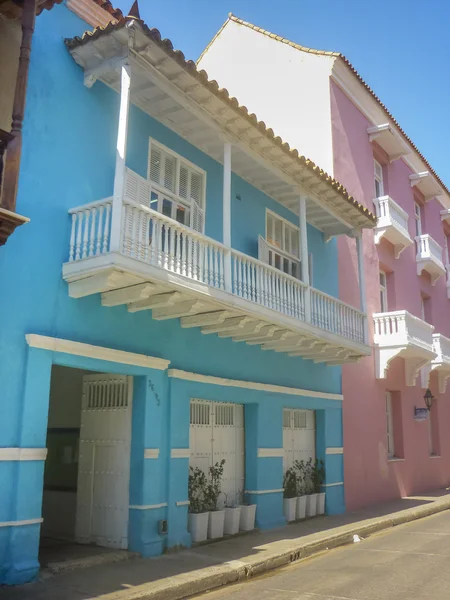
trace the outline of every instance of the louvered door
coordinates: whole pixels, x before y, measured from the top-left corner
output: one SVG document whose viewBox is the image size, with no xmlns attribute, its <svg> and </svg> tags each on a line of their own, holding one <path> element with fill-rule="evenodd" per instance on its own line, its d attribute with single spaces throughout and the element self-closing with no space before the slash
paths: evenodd
<svg viewBox="0 0 450 600">
<path fill-rule="evenodd" d="M 76 527 L 76 540 L 80 543 L 94 543 L 101 546 L 116 548 L 127 548 L 130 463 L 132 378 L 118 375 L 98 374 L 83 377 L 83 388 L 77 496 Z"/>
<path fill-rule="evenodd" d="M 241 495 L 244 490 L 245 439 L 244 432 L 244 406 L 239 404 L 213 402 L 202 400 L 192 400 L 190 407 L 190 466 L 198 467 L 207 473 L 210 466 L 225 459 L 224 472 L 222 483 L 222 492 L 219 502 L 221 506 L 238 502 Z"/>
<path fill-rule="evenodd" d="M 284 458 L 283 463 L 284 471 L 291 467 L 296 460 L 302 460 L 306 461 L 310 458 L 315 459 L 315 411 L 296 409 L 289 409 L 285 408 L 283 411 L 283 438 Z"/>
</svg>

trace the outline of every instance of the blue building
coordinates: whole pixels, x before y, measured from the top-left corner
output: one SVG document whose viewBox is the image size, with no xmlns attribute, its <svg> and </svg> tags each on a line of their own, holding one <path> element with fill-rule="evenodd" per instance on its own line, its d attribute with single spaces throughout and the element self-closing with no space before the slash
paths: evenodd
<svg viewBox="0 0 450 600">
<path fill-rule="evenodd" d="M 225 457 L 224 492 L 228 502 L 256 504 L 256 526 L 263 529 L 283 525 L 283 470 L 297 458 L 318 457 L 326 462 L 326 509 L 328 514 L 344 512 L 342 426 L 341 364 L 368 355 L 364 294 L 358 309 L 338 301 L 337 235 L 351 235 L 361 251 L 361 229 L 373 227 L 374 219 L 338 183 L 282 141 L 208 77 L 138 18 L 111 14 L 93 2 L 88 24 L 104 24 L 86 35 L 86 1 L 69 1 L 38 17 L 34 38 L 17 209 L 31 221 L 19 229 L 0 251 L 2 329 L 0 336 L 0 584 L 32 581 L 39 569 L 38 554 L 41 535 L 134 550 L 145 556 L 156 556 L 168 548 L 192 545 L 188 526 L 188 465 L 206 468 Z"/>
</svg>

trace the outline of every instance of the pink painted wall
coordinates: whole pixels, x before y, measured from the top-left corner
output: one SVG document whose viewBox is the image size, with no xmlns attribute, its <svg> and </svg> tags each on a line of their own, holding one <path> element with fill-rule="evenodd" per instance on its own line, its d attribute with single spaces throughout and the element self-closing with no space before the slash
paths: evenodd
<svg viewBox="0 0 450 600">
<path fill-rule="evenodd" d="M 345 488 L 347 508 L 353 509 L 380 501 L 421 492 L 450 484 L 450 437 L 447 432 L 450 421 L 450 389 L 442 396 L 438 394 L 436 376 L 432 374 L 430 386 L 437 400 L 433 407 L 432 425 L 441 458 L 430 458 L 428 422 L 414 422 L 414 406 L 424 406 L 420 375 L 414 387 L 405 386 L 404 359 L 395 359 L 389 368 L 387 379 L 376 379 L 374 357 L 370 356 L 354 365 L 345 365 L 343 369 L 344 461 Z M 373 156 L 383 163 L 385 194 L 389 194 L 409 215 L 409 231 L 411 238 L 415 238 L 414 195 L 420 200 L 420 195 L 411 188 L 409 178 L 411 171 L 404 161 L 400 159 L 389 164 L 381 149 L 369 142 L 367 131 L 369 124 L 366 118 L 337 85 L 331 81 L 331 105 L 335 177 L 364 205 L 373 210 Z M 398 260 L 394 258 L 392 245 L 384 240 L 376 247 L 372 231 L 364 231 L 364 246 L 370 344 L 373 339 L 373 322 L 370 315 L 380 311 L 379 268 L 388 273 L 388 310 L 407 310 L 416 316 L 421 317 L 421 295 L 430 296 L 429 316 L 436 332 L 450 337 L 450 302 L 447 298 L 445 277 L 441 277 L 433 288 L 428 274 L 417 275 L 415 244 L 405 249 Z M 340 297 L 345 301 L 357 306 L 359 299 L 355 242 L 343 236 L 339 241 L 339 273 Z M 423 208 L 422 229 L 444 247 L 444 231 L 440 216 L 441 207 L 436 200 L 431 200 Z M 404 460 L 388 461 L 387 454 L 385 391 L 393 392 L 395 450 Z"/>
</svg>

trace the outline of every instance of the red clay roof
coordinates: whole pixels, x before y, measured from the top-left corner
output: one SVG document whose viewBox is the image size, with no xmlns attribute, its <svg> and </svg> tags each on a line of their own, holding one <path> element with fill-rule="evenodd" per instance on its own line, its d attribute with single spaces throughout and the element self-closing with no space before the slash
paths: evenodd
<svg viewBox="0 0 450 600">
<path fill-rule="evenodd" d="M 231 13 L 229 13 L 228 19 L 207 46 L 200 56 L 197 62 L 200 60 L 229 21 L 233 21 L 256 31 L 299 50 L 312 54 L 335 57 L 342 60 L 376 101 L 390 120 L 423 161 L 428 169 L 433 175 L 448 195 L 450 195 L 450 190 L 442 180 L 418 148 L 401 127 L 399 123 L 385 105 L 370 87 L 347 58 L 342 53 L 331 51 L 320 50 L 306 47 L 301 45 L 242 20 Z"/>
<path fill-rule="evenodd" d="M 138 21 L 142 27 L 145 35 L 155 43 L 191 75 L 201 82 L 209 91 L 226 103 L 236 112 L 247 120 L 270 140 L 278 145 L 287 155 L 297 160 L 341 195 L 350 204 L 357 208 L 368 220 L 373 228 L 376 223 L 376 216 L 349 194 L 345 187 L 306 157 L 299 154 L 298 150 L 292 148 L 279 137 L 275 135 L 274 131 L 263 122 L 258 120 L 255 114 L 249 112 L 245 106 L 241 106 L 236 98 L 231 97 L 227 89 L 221 89 L 215 80 L 209 80 L 207 73 L 203 70 L 198 70 L 194 61 L 185 59 L 184 54 L 179 50 L 174 50 L 172 42 L 168 39 L 163 39 L 159 31 L 154 28 L 150 29 L 144 22 L 133 17 L 122 17 L 115 23 L 110 22 L 104 27 L 98 27 L 91 31 L 87 31 L 80 37 L 68 38 L 64 40 L 67 47 L 71 50 L 116 30 L 123 28 L 129 20 Z M 102 0 L 94 0 L 99 4 Z"/>
</svg>

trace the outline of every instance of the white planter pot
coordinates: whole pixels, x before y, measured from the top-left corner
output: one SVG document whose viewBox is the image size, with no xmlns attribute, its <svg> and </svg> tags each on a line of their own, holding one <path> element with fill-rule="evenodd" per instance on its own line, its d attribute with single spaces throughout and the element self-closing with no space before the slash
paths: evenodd
<svg viewBox="0 0 450 600">
<path fill-rule="evenodd" d="M 241 505 L 236 507 L 226 507 L 225 510 L 224 533 L 228 535 L 232 535 L 237 534 L 239 530 L 240 517 L 241 511 Z"/>
<path fill-rule="evenodd" d="M 304 519 L 306 516 L 306 496 L 299 496 L 301 497 L 297 497 L 296 512 L 296 519 Z"/>
<path fill-rule="evenodd" d="M 256 504 L 251 505 L 241 505 L 240 520 L 239 527 L 240 531 L 252 531 L 255 527 Z"/>
<path fill-rule="evenodd" d="M 306 517 L 312 517 L 316 515 L 317 503 L 317 494 L 311 494 L 306 496 Z"/>
<path fill-rule="evenodd" d="M 209 513 L 208 529 L 207 532 L 208 539 L 215 539 L 223 537 L 224 533 L 224 528 L 225 510 L 221 510 L 219 511 L 214 511 Z"/>
<path fill-rule="evenodd" d="M 209 512 L 203 513 L 189 513 L 188 518 L 188 529 L 191 534 L 192 540 L 194 542 L 198 542 L 205 541 L 207 538 L 208 525 L 209 517 Z"/>
<path fill-rule="evenodd" d="M 323 515 L 325 512 L 325 492 L 323 492 L 317 494 L 317 515 Z"/>
<path fill-rule="evenodd" d="M 284 498 L 283 505 L 284 511 L 284 515 L 287 521 L 290 522 L 295 520 L 296 519 L 296 515 L 297 499 L 296 497 L 292 498 Z"/>
</svg>

